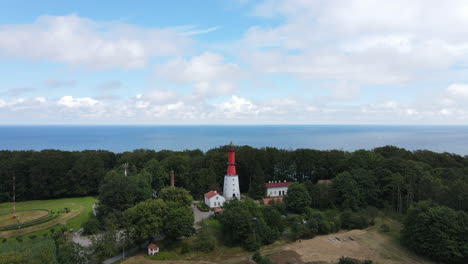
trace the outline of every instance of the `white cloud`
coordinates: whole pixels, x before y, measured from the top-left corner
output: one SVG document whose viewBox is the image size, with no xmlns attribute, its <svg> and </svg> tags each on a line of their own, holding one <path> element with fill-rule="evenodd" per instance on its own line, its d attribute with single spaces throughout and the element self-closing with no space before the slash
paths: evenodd
<svg viewBox="0 0 468 264">
<path fill-rule="evenodd" d="M 92 68 L 131 68 L 144 67 L 150 57 L 170 56 L 183 54 L 191 40 L 187 37 L 183 36 L 181 32 L 168 29 L 144 28 L 110 22 L 99 22 L 73 14 L 66 16 L 41 16 L 33 24 L 13 25 L 0 25 L 0 54 L 4 57 L 20 57 L 41 60 L 61 62 L 72 65 L 81 65 Z"/>
<path fill-rule="evenodd" d="M 177 58 L 171 60 L 164 64 L 157 66 L 156 71 L 156 77 L 180 83 L 188 83 L 192 85 L 195 94 L 206 97 L 232 93 L 235 89 L 235 85 L 233 82 L 240 80 L 244 75 L 242 71 L 238 65 L 234 63 L 225 62 L 224 57 L 219 54 L 209 52 L 205 52 L 198 56 L 195 56 L 189 59 Z"/>
<path fill-rule="evenodd" d="M 235 85 L 229 82 L 220 81 L 218 82 L 208 82 L 204 81 L 206 82 L 201 82 L 195 83 L 193 90 L 195 94 L 205 96 L 214 96 L 219 95 L 228 94 L 232 93 L 235 89 Z"/>
<path fill-rule="evenodd" d="M 453 65 L 468 63 L 468 35 L 465 29 L 468 25 L 468 2 L 461 0 L 448 0 L 442 5 L 436 0 L 393 1 L 379 0 L 351 0 L 347 1 L 333 0 L 308 1 L 304 0 L 267 0 L 253 8 L 253 14 L 268 18 L 279 17 L 284 22 L 276 26 L 251 26 L 237 46 L 245 60 L 257 71 L 269 74 L 286 74 L 304 79 L 345 81 L 360 84 L 393 84 L 419 80 L 437 74 Z"/>
<path fill-rule="evenodd" d="M 458 96 L 468 98 L 468 85 L 466 84 L 451 84 L 447 89 L 447 93 L 448 91 L 449 95 L 457 97 Z"/>
<path fill-rule="evenodd" d="M 393 100 L 385 100 L 374 103 L 355 105 L 338 105 L 328 102 L 310 102 L 305 98 L 279 97 L 263 100 L 255 100 L 242 96 L 233 95 L 228 99 L 220 102 L 214 103 L 199 98 L 190 93 L 180 93 L 164 90 L 155 90 L 133 96 L 98 100 L 88 97 L 63 96 L 57 100 L 42 97 L 20 98 L 7 100 L 0 97 L 0 121 L 5 122 L 18 122 L 18 117 L 29 118 L 35 122 L 52 123 L 94 123 L 99 124 L 121 122 L 137 124 L 147 123 L 156 124 L 162 123 L 167 124 L 278 124 L 328 124 L 332 123 L 351 124 L 356 123 L 415 124 L 413 123 L 465 124 L 468 120 L 468 110 L 463 103 L 443 106 L 437 103 L 438 98 L 419 103 L 410 103 L 406 104 Z"/>
<path fill-rule="evenodd" d="M 238 65 L 234 63 L 226 63 L 223 56 L 215 53 L 206 52 L 200 55 L 192 57 L 190 60 L 179 58 L 171 60 L 165 64 L 159 65 L 156 70 L 156 76 L 160 78 L 168 79 L 173 81 L 189 83 L 194 82 L 201 82 L 218 80 L 229 79 L 235 79 L 241 75 L 241 71 Z"/>
<path fill-rule="evenodd" d="M 58 100 L 57 103 L 59 105 L 64 106 L 68 108 L 88 107 L 91 107 L 96 106 L 101 104 L 101 102 L 92 98 L 88 97 L 78 98 L 74 98 L 71 96 L 64 96 Z"/>
<path fill-rule="evenodd" d="M 218 105 L 217 106 L 218 109 L 227 114 L 248 114 L 252 113 L 255 114 L 259 112 L 260 111 L 259 107 L 255 105 L 250 101 L 244 98 L 243 98 L 233 95 L 231 98 L 231 100 Z"/>
</svg>

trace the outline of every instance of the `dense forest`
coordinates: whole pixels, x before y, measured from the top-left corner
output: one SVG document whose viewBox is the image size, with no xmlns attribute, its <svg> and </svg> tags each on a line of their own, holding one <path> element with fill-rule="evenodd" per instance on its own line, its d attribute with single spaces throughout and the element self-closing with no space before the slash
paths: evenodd
<svg viewBox="0 0 468 264">
<path fill-rule="evenodd" d="M 250 191 L 252 196 L 261 196 L 263 183 L 274 180 L 285 180 L 303 182 L 310 192 L 312 200 L 312 208 L 344 207 L 354 209 L 370 206 L 389 209 L 403 213 L 414 203 L 423 200 L 431 200 L 456 210 L 468 211 L 468 157 L 447 153 L 436 153 L 424 150 L 411 152 L 397 147 L 387 146 L 370 150 L 359 150 L 352 152 L 337 150 L 322 151 L 309 149 L 285 150 L 274 148 L 264 148 L 258 149 L 247 146 L 239 146 L 236 151 L 237 163 L 241 192 L 246 193 Z M 226 167 L 226 145 L 203 152 L 199 150 L 175 151 L 163 150 L 159 151 L 139 149 L 131 152 L 115 153 L 104 151 L 87 151 L 74 152 L 53 150 L 33 151 L 0 151 L 0 201 L 11 201 L 13 175 L 16 179 L 17 200 L 48 199 L 75 196 L 98 195 L 100 186 L 105 182 L 105 175 L 111 171 L 123 173 L 122 163 L 129 163 L 129 174 L 147 173 L 151 181 L 151 188 L 156 191 L 169 184 L 169 170 L 175 170 L 176 186 L 186 188 L 197 200 L 210 189 L 221 189 Z M 333 179 L 334 185 L 314 185 L 320 179 Z"/>
<path fill-rule="evenodd" d="M 372 224 L 379 210 L 402 221 L 404 225 L 401 242 L 416 252 L 446 263 L 466 263 L 468 256 L 468 156 L 422 150 L 413 152 L 391 146 L 349 152 L 338 150 L 323 151 L 308 149 L 286 150 L 271 148 L 258 149 L 247 146 L 238 146 L 236 150 L 236 165 L 240 183 L 241 192 L 254 199 L 265 197 L 265 183 L 269 181 L 293 181 L 283 203 L 273 203 L 271 207 L 260 206 L 248 199 L 243 202 L 234 201 L 226 204 L 222 216 L 217 216 L 221 229 L 221 242 L 229 246 L 241 246 L 248 250 L 256 250 L 283 237 L 283 231 L 288 230 L 288 238 L 293 240 L 311 238 L 317 234 L 327 234 L 343 229 L 364 228 Z M 145 241 L 155 234 L 164 234 L 168 240 L 175 240 L 195 234 L 190 206 L 192 198 L 201 200 L 204 193 L 210 190 L 221 190 L 227 162 L 227 145 L 204 152 L 197 150 L 175 151 L 162 150 L 158 151 L 141 149 L 130 152 L 118 153 L 90 150 L 75 152 L 53 150 L 33 151 L 0 151 L 0 202 L 11 201 L 13 181 L 15 177 L 17 200 L 49 199 L 76 196 L 99 196 L 98 217 L 93 217 L 83 226 L 85 233 L 90 234 L 106 230 L 101 240 L 93 243 L 94 259 L 101 260 L 114 254 L 117 246 L 110 243 L 117 229 L 125 228 L 134 244 Z M 212 250 L 217 243 L 208 228 L 202 227 L 195 239 L 201 251 Z M 169 187 L 169 173 L 172 169 L 175 173 L 176 187 Z M 330 180 L 323 184 L 317 184 L 320 180 Z"/>
</svg>

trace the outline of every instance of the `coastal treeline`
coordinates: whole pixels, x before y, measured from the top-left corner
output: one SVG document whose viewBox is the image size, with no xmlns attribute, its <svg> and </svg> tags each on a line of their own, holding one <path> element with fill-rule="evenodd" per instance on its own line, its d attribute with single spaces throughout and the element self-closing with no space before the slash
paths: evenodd
<svg viewBox="0 0 468 264">
<path fill-rule="evenodd" d="M 406 212 L 411 205 L 421 200 L 431 200 L 456 210 L 468 211 L 468 157 L 449 153 L 439 153 L 423 150 L 411 152 L 397 147 L 387 146 L 370 150 L 359 150 L 352 152 L 337 150 L 324 151 L 308 149 L 286 150 L 274 148 L 254 148 L 247 146 L 239 146 L 236 150 L 237 163 L 241 192 L 249 193 L 251 197 L 258 198 L 264 196 L 264 182 L 286 180 L 304 183 L 310 194 L 312 207 L 321 209 L 330 208 L 349 208 L 354 210 L 368 206 L 393 210 L 400 213 Z M 13 176 L 16 181 L 16 200 L 50 199 L 74 196 L 98 195 L 100 186 L 106 183 L 105 176 L 110 173 L 123 173 L 123 164 L 128 163 L 128 174 L 140 174 L 151 179 L 150 189 L 158 191 L 169 184 L 169 172 L 174 169 L 177 186 L 187 189 L 193 197 L 200 198 L 208 190 L 221 190 L 226 167 L 226 147 L 222 146 L 203 152 L 199 150 L 175 151 L 163 150 L 159 151 L 140 149 L 131 152 L 117 153 L 106 151 L 64 151 L 54 150 L 32 151 L 0 151 L 0 202 L 12 201 Z M 332 180 L 333 184 L 315 184 L 320 180 Z"/>
<path fill-rule="evenodd" d="M 255 148 L 240 145 L 236 149 L 237 163 L 241 192 L 253 199 L 265 198 L 265 183 L 269 181 L 293 181 L 283 203 L 274 202 L 268 206 L 260 206 L 251 201 L 226 203 L 223 214 L 217 216 L 214 226 L 204 225 L 196 234 L 193 244 L 184 244 L 184 250 L 211 251 L 220 243 L 230 246 L 240 246 L 248 250 L 254 250 L 285 237 L 292 240 L 312 238 L 317 234 L 327 234 L 343 229 L 364 228 L 372 224 L 380 210 L 403 221 L 402 243 L 416 252 L 443 262 L 464 263 L 468 260 L 468 213 L 468 156 L 427 151 L 410 151 L 392 146 L 349 152 L 338 150 L 323 151 L 308 149 L 286 150 L 274 148 Z M 83 226 L 86 234 L 103 232 L 88 251 L 99 262 L 115 254 L 120 248 L 151 240 L 153 235 L 163 236 L 170 242 L 194 235 L 193 217 L 190 206 L 193 199 L 200 200 L 208 190 L 221 191 L 226 167 L 227 145 L 204 152 L 197 150 L 175 151 L 163 150 L 159 151 L 142 149 L 121 153 L 105 151 L 62 151 L 54 150 L 32 151 L 0 151 L 0 202 L 12 201 L 13 180 L 16 186 L 16 200 L 53 199 L 74 196 L 97 196 L 99 201 L 97 218 L 93 216 Z M 116 230 L 125 230 L 123 242 L 116 242 Z M 170 187 L 170 170 L 174 170 L 176 187 Z M 80 252 L 79 247 L 73 254 Z"/>
</svg>

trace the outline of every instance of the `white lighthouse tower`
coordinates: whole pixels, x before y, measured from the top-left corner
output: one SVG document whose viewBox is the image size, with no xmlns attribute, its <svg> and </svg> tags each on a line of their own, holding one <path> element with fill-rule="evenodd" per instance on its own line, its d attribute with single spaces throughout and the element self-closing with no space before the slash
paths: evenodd
<svg viewBox="0 0 468 264">
<path fill-rule="evenodd" d="M 223 195 L 226 199 L 227 200 L 240 199 L 240 193 L 238 176 L 236 172 L 235 161 L 235 149 L 233 145 L 232 146 L 232 142 L 228 149 L 228 153 L 227 174 L 225 175 L 224 182 Z"/>
</svg>

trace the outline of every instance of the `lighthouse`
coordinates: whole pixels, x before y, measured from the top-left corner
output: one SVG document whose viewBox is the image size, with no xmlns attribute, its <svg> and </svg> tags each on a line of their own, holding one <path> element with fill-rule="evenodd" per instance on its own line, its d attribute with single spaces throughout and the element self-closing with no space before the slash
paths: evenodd
<svg viewBox="0 0 468 264">
<path fill-rule="evenodd" d="M 228 148 L 228 155 L 227 172 L 225 176 L 224 181 L 223 195 L 226 199 L 227 200 L 240 199 L 240 195 L 239 184 L 238 176 L 236 172 L 235 161 L 235 149 L 233 145 L 232 146 L 232 142 Z"/>
</svg>

